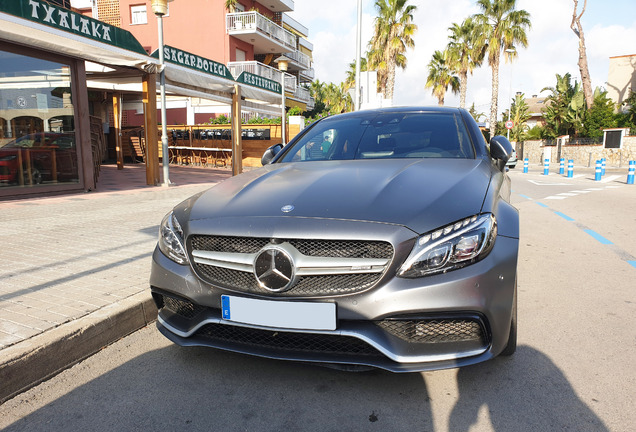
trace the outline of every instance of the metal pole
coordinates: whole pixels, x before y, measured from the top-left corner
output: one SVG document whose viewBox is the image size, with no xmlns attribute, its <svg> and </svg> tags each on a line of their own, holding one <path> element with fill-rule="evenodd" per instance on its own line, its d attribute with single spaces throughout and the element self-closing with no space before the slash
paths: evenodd
<svg viewBox="0 0 636 432">
<path fill-rule="evenodd" d="M 285 97 L 285 72 L 281 70 L 281 97 L 282 105 L 281 120 L 281 124 L 282 144 L 285 145 L 286 143 L 286 120 Z"/>
<path fill-rule="evenodd" d="M 159 60 L 161 69 L 160 78 L 161 119 L 162 129 L 161 141 L 162 145 L 163 184 L 165 186 L 170 186 L 171 183 L 169 177 L 169 155 L 167 129 L 166 108 L 165 81 L 164 48 L 162 15 L 157 15 L 158 21 L 159 49 Z"/>
<path fill-rule="evenodd" d="M 362 4 L 362 0 L 358 0 L 357 6 L 358 8 L 357 24 L 356 41 L 356 64 L 355 77 L 354 110 L 356 111 L 360 110 L 360 82 L 361 60 L 361 26 Z"/>
<path fill-rule="evenodd" d="M 508 121 L 510 121 L 511 117 L 511 113 L 512 97 L 511 99 L 512 91 L 512 76 L 513 68 L 512 61 L 511 59 L 511 64 L 510 68 L 511 68 L 510 74 L 509 95 L 509 106 L 508 117 Z M 507 138 L 509 141 L 510 137 L 510 129 L 507 129 Z"/>
</svg>

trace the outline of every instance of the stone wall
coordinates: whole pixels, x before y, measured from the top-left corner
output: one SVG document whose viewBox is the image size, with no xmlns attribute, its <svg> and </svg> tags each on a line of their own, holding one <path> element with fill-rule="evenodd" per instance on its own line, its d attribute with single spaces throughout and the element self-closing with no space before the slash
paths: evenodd
<svg viewBox="0 0 636 432">
<path fill-rule="evenodd" d="M 561 149 L 561 157 L 567 161 L 573 158 L 575 166 L 594 166 L 596 160 L 603 158 L 607 159 L 607 165 L 617 167 L 627 167 L 629 160 L 636 160 L 636 136 L 624 136 L 622 144 L 622 149 L 605 149 L 602 144 L 592 145 L 563 145 Z M 557 155 L 558 147 L 555 145 L 549 146 L 545 146 L 545 141 L 537 140 L 519 142 L 515 144 L 518 158 L 521 162 L 525 158 L 529 158 L 529 163 L 542 165 L 544 152 L 549 149 L 552 163 L 558 162 Z"/>
</svg>

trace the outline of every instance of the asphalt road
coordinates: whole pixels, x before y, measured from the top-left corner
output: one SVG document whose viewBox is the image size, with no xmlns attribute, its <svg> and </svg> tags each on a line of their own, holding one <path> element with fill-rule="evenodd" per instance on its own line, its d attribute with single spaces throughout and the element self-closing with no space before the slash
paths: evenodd
<svg viewBox="0 0 636 432">
<path fill-rule="evenodd" d="M 385 372 L 349 373 L 307 365 L 261 359 L 200 348 L 180 348 L 169 343 L 151 326 L 127 337 L 63 373 L 0 406 L 0 427 L 10 431 L 94 430 L 275 431 L 556 431 L 633 431 L 636 420 L 633 399 L 636 388 L 636 186 L 626 185 L 624 176 L 603 183 L 593 182 L 593 172 L 570 180 L 557 175 L 523 174 L 519 168 L 510 172 L 513 183 L 513 202 L 521 213 L 521 248 L 518 269 L 519 307 L 519 347 L 516 355 L 465 368 L 419 374 L 393 374 Z"/>
</svg>

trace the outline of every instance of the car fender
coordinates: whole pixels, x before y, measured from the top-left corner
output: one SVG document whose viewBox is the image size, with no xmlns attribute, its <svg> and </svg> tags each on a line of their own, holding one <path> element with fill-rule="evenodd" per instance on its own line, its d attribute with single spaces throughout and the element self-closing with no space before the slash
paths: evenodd
<svg viewBox="0 0 636 432">
<path fill-rule="evenodd" d="M 519 214 L 517 209 L 510 204 L 510 179 L 505 173 L 501 172 L 493 165 L 493 175 L 481 209 L 483 213 L 492 212 L 497 219 L 498 235 L 519 239 Z"/>
</svg>

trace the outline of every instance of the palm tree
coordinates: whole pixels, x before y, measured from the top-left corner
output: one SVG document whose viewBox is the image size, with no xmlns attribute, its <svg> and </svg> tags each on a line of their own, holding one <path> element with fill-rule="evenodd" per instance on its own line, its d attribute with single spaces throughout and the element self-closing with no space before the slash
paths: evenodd
<svg viewBox="0 0 636 432">
<path fill-rule="evenodd" d="M 517 142 L 521 141 L 523 134 L 529 129 L 526 123 L 531 116 L 529 112 L 529 107 L 525 101 L 525 95 L 522 93 L 517 93 L 511 105 L 510 114 L 511 112 L 510 120 L 513 120 L 513 127 L 511 130 L 511 136 L 513 141 Z"/>
<path fill-rule="evenodd" d="M 230 13 L 234 13 L 236 10 L 236 6 L 238 2 L 238 0 L 225 0 L 225 7 Z"/>
<path fill-rule="evenodd" d="M 346 77 L 344 83 L 344 90 L 347 91 L 350 89 L 355 87 L 356 71 L 356 62 L 355 60 L 349 64 L 349 69 L 347 70 Z M 360 70 L 362 72 L 367 71 L 367 60 L 365 57 L 361 57 Z"/>
<path fill-rule="evenodd" d="M 460 84 L 460 107 L 465 109 L 467 88 L 467 81 L 468 73 L 472 74 L 473 70 L 481 65 L 483 61 L 486 49 L 485 45 L 479 43 L 480 36 L 477 32 L 477 28 L 473 19 L 468 17 L 461 25 L 454 23 L 449 29 L 451 32 L 447 49 L 449 53 L 449 66 L 459 74 Z"/>
<path fill-rule="evenodd" d="M 477 3 L 482 12 L 473 16 L 478 28 L 478 33 L 482 35 L 480 42 L 487 46 L 488 61 L 492 71 L 492 90 L 490 120 L 491 127 L 496 126 L 498 108 L 499 74 L 500 57 L 502 52 L 505 53 L 505 60 L 510 61 L 517 56 L 515 45 L 527 47 L 527 38 L 526 31 L 531 28 L 530 15 L 526 10 L 516 10 L 516 0 L 478 0 Z"/>
<path fill-rule="evenodd" d="M 449 68 L 448 59 L 449 55 L 448 51 L 435 51 L 431 60 L 428 65 L 428 71 L 429 71 L 425 87 L 432 87 L 432 94 L 438 98 L 438 104 L 443 107 L 445 95 L 450 85 L 452 91 L 456 94 L 459 90 L 460 86 L 459 78 L 455 75 L 453 75 L 453 71 Z"/>
<path fill-rule="evenodd" d="M 540 91 L 550 91 L 551 93 L 546 99 L 546 109 L 544 116 L 546 123 L 545 129 L 547 135 L 553 138 L 562 135 L 568 135 L 575 136 L 581 125 L 581 120 L 585 106 L 584 94 L 579 84 L 576 80 L 573 86 L 571 82 L 571 75 L 568 73 L 562 76 L 556 73 L 556 79 L 557 83 L 555 87 L 546 87 Z"/>
<path fill-rule="evenodd" d="M 385 99 L 393 99 L 395 80 L 395 67 L 406 68 L 407 64 L 405 53 L 408 48 L 414 48 L 413 36 L 418 28 L 413 22 L 413 12 L 416 6 L 406 4 L 408 0 L 376 0 L 375 5 L 378 11 L 378 15 L 374 22 L 374 35 L 369 44 L 369 58 L 370 68 L 378 71 L 378 80 Z"/>
</svg>

